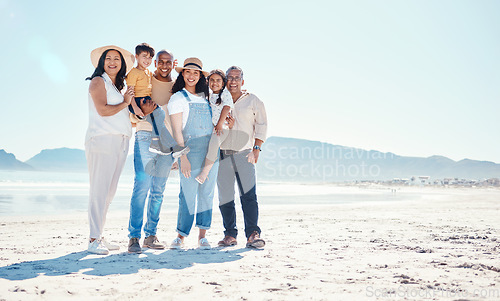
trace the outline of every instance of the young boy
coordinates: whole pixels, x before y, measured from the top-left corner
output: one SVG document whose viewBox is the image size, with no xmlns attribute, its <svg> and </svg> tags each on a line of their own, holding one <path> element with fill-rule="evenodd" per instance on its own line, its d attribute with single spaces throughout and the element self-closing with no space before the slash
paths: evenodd
<svg viewBox="0 0 500 301">
<path fill-rule="evenodd" d="M 151 88 L 152 90 L 151 81 L 152 73 L 147 68 L 150 66 L 155 53 L 154 49 L 145 43 L 136 46 L 135 51 L 136 52 L 135 57 L 137 62 L 137 66 L 131 69 L 131 71 L 127 74 L 126 79 L 127 86 L 131 86 L 134 87 L 135 99 L 129 106 L 130 112 L 140 117 L 144 117 L 144 114 L 140 108 L 141 102 L 144 103 L 151 98 Z"/>
<path fill-rule="evenodd" d="M 142 43 L 135 47 L 137 65 L 127 74 L 126 79 L 127 86 L 134 86 L 135 99 L 129 106 L 130 112 L 141 119 L 145 118 L 144 112 L 141 110 L 141 106 L 146 104 L 147 102 L 151 102 L 152 86 L 151 82 L 152 74 L 147 68 L 151 65 L 152 59 L 155 53 L 154 49 L 146 43 Z M 156 136 L 152 140 L 149 150 L 154 153 L 162 155 L 167 155 L 171 154 L 175 159 L 189 152 L 189 147 L 179 147 L 167 129 L 164 123 L 165 114 L 161 108 L 157 106 L 152 113 L 147 116 L 147 121 L 152 124 Z"/>
</svg>

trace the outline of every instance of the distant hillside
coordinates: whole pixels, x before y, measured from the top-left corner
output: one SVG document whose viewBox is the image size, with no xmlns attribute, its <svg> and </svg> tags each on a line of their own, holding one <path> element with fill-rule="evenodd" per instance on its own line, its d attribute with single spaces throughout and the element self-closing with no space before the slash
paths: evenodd
<svg viewBox="0 0 500 301">
<path fill-rule="evenodd" d="M 51 149 L 43 150 L 38 154 L 25 162 L 38 170 L 55 171 L 87 171 L 87 166 L 86 159 L 84 151 L 79 149 L 61 148 L 56 149 Z"/>
<path fill-rule="evenodd" d="M 29 164 L 37 170 L 52 171 L 62 171 L 83 172 L 87 172 L 88 170 L 85 151 L 80 149 L 60 148 L 54 149 L 43 150 L 38 154 L 25 162 Z M 123 173 L 134 173 L 133 159 L 133 155 L 128 155 Z"/>
<path fill-rule="evenodd" d="M 0 170 L 33 170 L 33 167 L 16 159 L 15 155 L 6 152 L 5 150 L 1 149 L 0 152 Z"/>
<path fill-rule="evenodd" d="M 300 139 L 276 137 L 270 137 L 264 145 L 257 168 L 260 179 L 267 179 L 303 181 L 323 181 L 327 182 L 334 181 L 357 180 L 389 180 L 395 178 L 409 178 L 413 176 L 429 176 L 433 178 L 454 178 L 479 179 L 500 177 L 500 165 L 492 162 L 465 159 L 457 162 L 443 156 L 433 156 L 426 158 L 398 156 L 392 153 L 384 153 L 372 150 L 365 150 Z"/>
<path fill-rule="evenodd" d="M 270 137 L 263 146 L 257 166 L 259 179 L 264 180 L 314 182 L 340 182 L 348 180 L 390 180 L 394 178 L 410 178 L 414 176 L 429 176 L 433 179 L 456 178 L 475 179 L 500 178 L 500 165 L 492 162 L 465 159 L 458 162 L 442 156 L 432 156 L 427 158 L 398 156 L 392 153 L 384 153 L 373 150 L 365 150 L 319 142 L 300 139 L 277 137 Z M 14 155 L 0 152 L 0 169 L 16 169 L 33 167 L 38 170 L 65 171 L 87 172 L 86 160 L 84 151 L 79 149 L 59 148 L 60 149 L 45 150 L 24 163 L 15 160 Z M 134 174 L 133 155 L 129 154 L 123 173 Z"/>
</svg>

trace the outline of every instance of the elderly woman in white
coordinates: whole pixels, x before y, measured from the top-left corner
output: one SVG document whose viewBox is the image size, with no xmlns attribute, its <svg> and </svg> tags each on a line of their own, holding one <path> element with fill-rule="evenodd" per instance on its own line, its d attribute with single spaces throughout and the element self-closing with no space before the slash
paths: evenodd
<svg viewBox="0 0 500 301">
<path fill-rule="evenodd" d="M 91 60 L 95 70 L 91 77 L 86 78 L 90 80 L 89 91 L 89 123 L 85 143 L 85 149 L 89 173 L 89 180 L 90 186 L 88 211 L 90 230 L 90 237 L 88 251 L 92 253 L 104 255 L 108 254 L 110 250 L 118 250 L 118 246 L 110 244 L 103 239 L 102 234 L 109 206 L 116 192 L 117 185 L 126 159 L 132 129 L 127 108 L 134 96 L 133 89 L 129 88 L 122 94 L 124 87 L 124 79 L 127 72 L 133 67 L 134 57 L 131 53 L 117 46 L 104 46 L 91 51 Z"/>
</svg>

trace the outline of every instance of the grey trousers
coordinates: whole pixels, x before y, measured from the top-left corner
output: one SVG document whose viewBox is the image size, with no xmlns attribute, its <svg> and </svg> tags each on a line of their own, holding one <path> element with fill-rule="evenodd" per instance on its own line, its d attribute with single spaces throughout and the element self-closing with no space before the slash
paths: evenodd
<svg viewBox="0 0 500 301">
<path fill-rule="evenodd" d="M 255 230 L 260 234 L 261 230 L 258 226 L 258 205 L 256 191 L 256 184 L 255 165 L 248 162 L 247 156 L 251 150 L 244 150 L 240 152 L 234 153 L 225 151 L 221 151 L 217 183 L 219 198 L 219 206 L 223 219 L 223 224 L 225 229 L 224 234 L 227 236 L 237 237 L 238 231 L 236 225 L 235 196 L 235 181 L 238 188 L 243 212 L 245 228 L 245 232 L 247 239 Z"/>
</svg>

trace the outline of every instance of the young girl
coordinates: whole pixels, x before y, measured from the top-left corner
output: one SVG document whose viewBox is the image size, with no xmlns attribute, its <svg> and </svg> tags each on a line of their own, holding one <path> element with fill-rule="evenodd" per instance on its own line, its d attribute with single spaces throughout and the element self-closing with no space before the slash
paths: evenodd
<svg viewBox="0 0 500 301">
<path fill-rule="evenodd" d="M 205 161 L 204 167 L 199 175 L 195 178 L 200 184 L 204 183 L 212 167 L 218 156 L 218 151 L 221 144 L 227 137 L 229 133 L 229 127 L 227 124 L 226 119 L 230 112 L 230 110 L 234 108 L 233 100 L 231 94 L 225 88 L 227 81 L 224 73 L 221 69 L 211 70 L 208 76 L 209 87 L 212 92 L 210 95 L 210 105 L 212 109 L 212 122 L 214 126 L 214 130 L 211 137 L 208 152 Z"/>
</svg>

